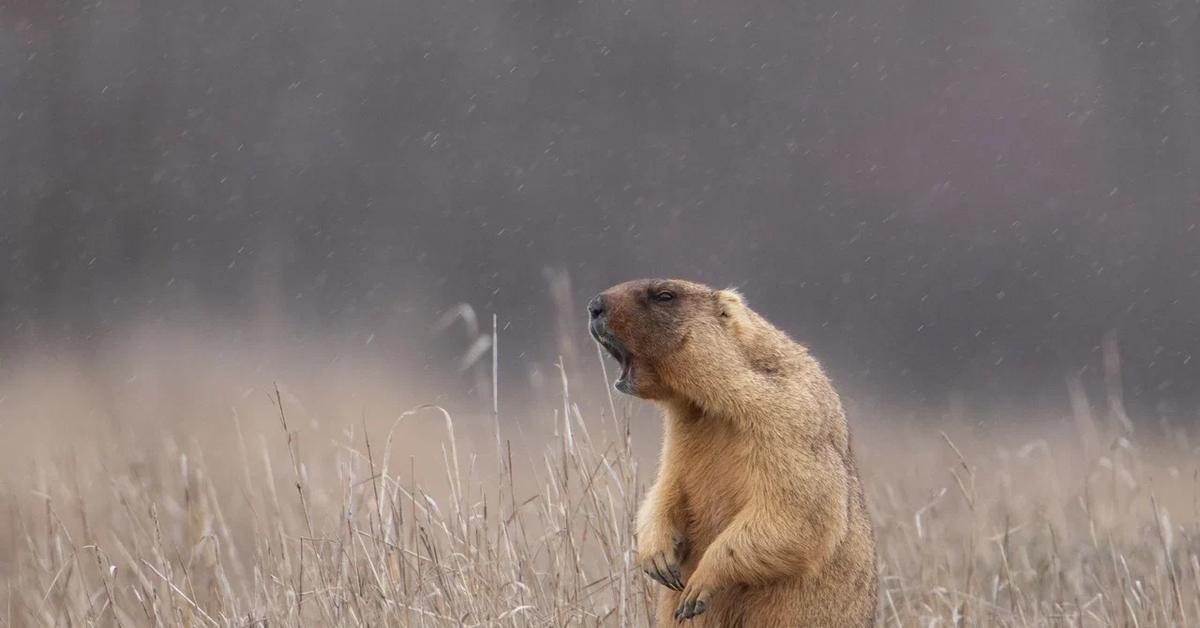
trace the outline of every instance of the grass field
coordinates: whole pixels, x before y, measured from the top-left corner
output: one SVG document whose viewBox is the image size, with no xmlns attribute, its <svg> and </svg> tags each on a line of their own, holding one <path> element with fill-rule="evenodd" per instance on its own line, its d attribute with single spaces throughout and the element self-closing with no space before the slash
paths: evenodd
<svg viewBox="0 0 1200 628">
<path fill-rule="evenodd" d="M 136 416 L 99 419 L 103 384 L 82 393 L 68 369 L 8 383 L 9 400 L 0 403 L 5 433 L 0 491 L 0 627 L 45 626 L 646 626 L 653 585 L 633 564 L 633 513 L 653 475 L 659 427 L 653 409 L 620 398 L 576 405 L 561 389 L 547 392 L 556 411 L 520 416 L 506 408 L 499 442 L 491 416 L 456 417 L 430 406 L 402 414 L 401 398 L 350 391 L 340 411 L 316 411 L 302 392 L 277 391 L 268 373 L 222 372 L 222 382 L 188 374 L 189 387 L 164 389 L 163 381 L 145 382 L 142 395 L 109 403 Z M 1046 418 L 956 417 L 919 420 L 881 415 L 854 418 L 855 437 L 878 535 L 884 587 L 879 626 L 1155 627 L 1200 625 L 1200 514 L 1197 503 L 1197 455 L 1183 430 L 1159 424 L 1120 434 L 1077 394 L 1074 415 Z M 363 379 L 352 370 L 341 379 L 320 374 L 304 390 L 335 401 L 344 381 Z M 245 391 L 228 406 L 218 392 L 232 381 Z"/>
</svg>

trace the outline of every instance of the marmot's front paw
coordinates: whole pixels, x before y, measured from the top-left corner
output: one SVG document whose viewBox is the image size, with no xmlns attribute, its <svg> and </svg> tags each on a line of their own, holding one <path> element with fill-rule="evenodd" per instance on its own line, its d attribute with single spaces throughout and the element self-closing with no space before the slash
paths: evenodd
<svg viewBox="0 0 1200 628">
<path fill-rule="evenodd" d="M 676 620 L 680 622 L 701 615 L 706 611 L 711 600 L 712 595 L 718 587 L 708 576 L 711 572 L 706 569 L 702 561 L 696 572 L 691 575 L 674 615 Z"/>
<path fill-rule="evenodd" d="M 680 564 L 684 557 L 684 543 L 681 537 L 674 535 L 671 544 L 667 549 L 657 549 L 649 548 L 644 552 L 639 552 L 639 559 L 645 573 L 661 584 L 681 593 L 684 589 L 681 575 Z"/>
<path fill-rule="evenodd" d="M 698 586 L 689 585 L 681 598 L 680 603 L 674 614 L 677 621 L 693 618 L 705 612 L 707 608 L 709 599 L 711 595 L 711 591 Z"/>
</svg>

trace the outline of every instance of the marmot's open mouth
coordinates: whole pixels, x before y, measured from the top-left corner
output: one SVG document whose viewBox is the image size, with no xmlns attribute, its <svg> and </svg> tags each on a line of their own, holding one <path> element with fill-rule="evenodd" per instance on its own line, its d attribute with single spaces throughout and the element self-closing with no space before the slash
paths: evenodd
<svg viewBox="0 0 1200 628">
<path fill-rule="evenodd" d="M 618 389 L 622 389 L 622 385 L 628 383 L 633 369 L 633 356 L 605 338 L 600 338 L 598 341 L 608 354 L 616 360 L 620 365 L 622 370 L 618 379 L 615 383 Z"/>
</svg>

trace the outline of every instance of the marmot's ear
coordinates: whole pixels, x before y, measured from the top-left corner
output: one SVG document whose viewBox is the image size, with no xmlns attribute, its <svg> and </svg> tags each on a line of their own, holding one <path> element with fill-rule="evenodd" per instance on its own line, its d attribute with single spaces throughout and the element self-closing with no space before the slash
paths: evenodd
<svg viewBox="0 0 1200 628">
<path fill-rule="evenodd" d="M 716 296 L 718 317 L 724 320 L 735 319 L 745 306 L 741 295 L 736 289 L 728 288 L 728 289 L 717 291 Z"/>
</svg>

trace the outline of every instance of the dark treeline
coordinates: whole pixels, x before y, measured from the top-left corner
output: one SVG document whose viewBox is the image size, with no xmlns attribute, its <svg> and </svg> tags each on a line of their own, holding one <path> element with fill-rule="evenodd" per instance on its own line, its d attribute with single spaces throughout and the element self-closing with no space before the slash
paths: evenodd
<svg viewBox="0 0 1200 628">
<path fill-rule="evenodd" d="M 0 335 L 8 348 L 56 342 L 84 349 L 125 322 L 202 311 L 219 321 L 281 315 L 296 335 L 374 333 L 379 350 L 445 357 L 460 347 L 429 336 L 428 324 L 445 308 L 464 300 L 504 323 L 509 361 L 553 358 L 555 312 L 543 269 L 567 268 L 579 306 L 606 285 L 636 276 L 675 275 L 742 287 L 759 308 L 808 343 L 848 382 L 939 403 L 955 388 L 986 395 L 1063 398 L 1065 372 L 1099 365 L 1101 338 L 1117 330 L 1132 405 L 1193 413 L 1200 366 L 1200 6 L 1194 2 L 1089 0 L 1001 3 L 985 0 L 786 2 L 781 0 L 652 2 L 446 1 L 217 2 L 128 0 L 39 2 L 20 0 L 0 7 L 0 261 Z"/>
</svg>

